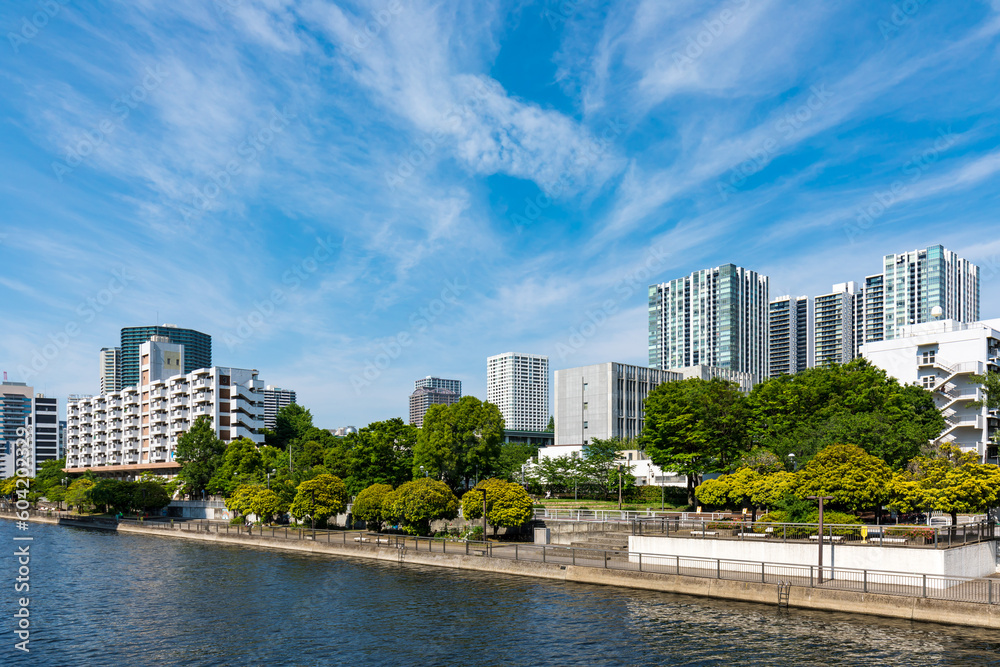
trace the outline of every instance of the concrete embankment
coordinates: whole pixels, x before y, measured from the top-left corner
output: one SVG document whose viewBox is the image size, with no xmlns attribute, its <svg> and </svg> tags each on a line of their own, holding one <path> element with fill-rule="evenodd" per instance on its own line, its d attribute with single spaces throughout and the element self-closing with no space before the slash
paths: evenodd
<svg viewBox="0 0 1000 667">
<path fill-rule="evenodd" d="M 154 528 L 130 524 L 122 524 L 117 527 L 118 532 L 232 545 L 348 557 L 512 575 L 529 576 L 577 583 L 605 585 L 775 605 L 778 599 L 778 585 L 769 583 L 746 582 L 680 575 L 620 570 L 465 554 L 430 552 L 360 543 L 343 543 L 275 538 L 265 536 Z M 859 613 L 919 621 L 1000 629 L 1000 605 L 980 604 L 928 598 L 885 595 L 792 585 L 788 600 L 789 606 L 817 610 Z M 64 525 L 113 530 L 112 526 L 74 520 L 62 521 Z M 31 517 L 31 521 L 60 524 L 59 518 Z"/>
</svg>

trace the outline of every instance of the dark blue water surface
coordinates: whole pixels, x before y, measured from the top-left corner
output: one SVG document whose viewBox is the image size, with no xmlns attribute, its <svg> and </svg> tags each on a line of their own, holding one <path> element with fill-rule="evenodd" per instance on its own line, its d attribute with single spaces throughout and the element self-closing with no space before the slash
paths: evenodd
<svg viewBox="0 0 1000 667">
<path fill-rule="evenodd" d="M 333 558 L 35 524 L 22 533 L 11 521 L 1 520 L 2 553 L 13 554 L 14 535 L 31 535 L 31 654 L 15 652 L 12 615 L 18 595 L 13 589 L 17 566 L 13 555 L 1 557 L 3 626 L 0 664 L 75 665 L 510 665 L 960 665 L 999 664 L 1000 635 L 989 631 L 832 613 L 812 612 L 623 589 L 351 559 Z"/>
</svg>

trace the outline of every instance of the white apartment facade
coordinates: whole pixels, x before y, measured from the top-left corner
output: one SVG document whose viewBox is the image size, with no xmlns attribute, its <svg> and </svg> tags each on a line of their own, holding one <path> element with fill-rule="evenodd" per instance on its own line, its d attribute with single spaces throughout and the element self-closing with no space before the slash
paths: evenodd
<svg viewBox="0 0 1000 667">
<path fill-rule="evenodd" d="M 547 427 L 550 416 L 549 404 L 549 360 L 547 356 L 509 352 L 487 357 L 487 401 L 497 406 L 504 418 L 506 430 L 542 431 Z"/>
<path fill-rule="evenodd" d="M 122 389 L 121 388 L 121 347 L 110 347 L 100 349 L 100 373 L 99 388 L 101 395 Z"/>
<path fill-rule="evenodd" d="M 267 385 L 264 390 L 262 396 L 264 407 L 264 427 L 273 431 L 276 427 L 276 417 L 279 410 L 292 404 L 296 403 L 297 395 L 295 391 L 284 389 L 271 385 Z"/>
<path fill-rule="evenodd" d="M 768 310 L 769 364 L 768 377 L 776 377 L 786 374 L 794 374 L 809 367 L 809 326 L 808 297 L 804 296 L 795 297 L 786 295 L 777 297 L 770 302 Z"/>
<path fill-rule="evenodd" d="M 208 416 L 217 436 L 226 443 L 243 437 L 262 445 L 263 411 L 262 391 L 264 386 L 254 370 L 220 367 L 207 368 L 163 378 L 151 376 L 150 342 L 140 347 L 141 375 L 140 385 L 98 396 L 71 396 L 67 408 L 66 449 L 66 471 L 80 473 L 89 470 L 119 478 L 134 476 L 146 471 L 161 475 L 174 475 L 180 466 L 174 459 L 178 437 L 187 431 L 200 416 Z"/>
<path fill-rule="evenodd" d="M 851 281 L 833 285 L 831 293 L 814 297 L 814 350 L 813 357 L 815 366 L 822 366 L 833 363 L 840 364 L 847 363 L 859 355 L 860 340 L 863 332 L 864 299 L 862 290 L 856 282 Z"/>
<path fill-rule="evenodd" d="M 981 322 L 964 323 L 953 320 L 942 320 L 900 327 L 894 339 L 867 343 L 861 348 L 865 358 L 904 384 L 916 384 L 932 391 L 936 405 L 946 419 L 946 428 L 933 442 L 937 444 L 952 443 L 967 451 L 976 451 L 984 462 L 998 463 L 996 443 L 992 441 L 998 424 L 997 415 L 984 408 L 978 408 L 971 404 L 984 398 L 981 388 L 971 377 L 989 371 L 1000 372 L 1000 318 Z"/>
</svg>

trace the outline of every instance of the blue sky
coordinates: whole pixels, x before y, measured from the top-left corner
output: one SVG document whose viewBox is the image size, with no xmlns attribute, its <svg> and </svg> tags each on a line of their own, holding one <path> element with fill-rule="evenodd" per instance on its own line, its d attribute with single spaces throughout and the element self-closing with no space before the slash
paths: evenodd
<svg viewBox="0 0 1000 667">
<path fill-rule="evenodd" d="M 771 294 L 825 294 L 833 284 L 875 273 L 882 255 L 940 243 L 982 266 L 982 317 L 1000 317 L 1000 190 L 1000 1 L 784 3 L 776 0 L 463 2 L 226 0 L 99 2 L 5 2 L 0 9 L 0 217 L 0 368 L 53 396 L 97 392 L 99 348 L 118 344 L 120 327 L 170 322 L 212 334 L 216 364 L 257 368 L 266 382 L 295 390 L 325 428 L 405 415 L 413 380 L 430 374 L 463 380 L 465 393 L 485 397 L 485 358 L 505 350 L 547 354 L 553 369 L 607 361 L 647 363 L 646 285 L 731 261 L 771 276 Z"/>
</svg>

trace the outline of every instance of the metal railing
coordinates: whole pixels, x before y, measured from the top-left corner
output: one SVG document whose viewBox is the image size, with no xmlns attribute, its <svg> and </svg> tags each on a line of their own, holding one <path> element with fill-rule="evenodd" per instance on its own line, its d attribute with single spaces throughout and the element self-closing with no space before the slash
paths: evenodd
<svg viewBox="0 0 1000 667">
<path fill-rule="evenodd" d="M 124 519 L 117 523 L 164 531 L 201 532 L 258 538 L 321 542 L 345 546 L 390 548 L 400 550 L 400 561 L 407 551 L 474 556 L 582 567 L 773 584 L 783 583 L 799 587 L 821 588 L 909 597 L 931 598 L 981 604 L 1000 604 L 1000 586 L 991 579 L 859 569 L 816 566 L 631 552 L 626 549 L 608 549 L 486 541 L 470 541 L 345 530 L 313 530 L 307 527 L 248 527 L 204 521 L 172 521 L 159 519 L 146 521 Z M 60 515 L 67 523 L 116 525 L 113 519 L 95 520 L 85 516 Z M 29 510 L 30 515 L 45 515 L 49 513 Z"/>
<path fill-rule="evenodd" d="M 664 511 L 657 512 L 652 510 L 642 511 L 574 509 L 563 509 L 533 508 L 533 519 L 543 521 L 596 522 L 629 521 L 648 518 L 673 518 L 718 520 L 732 515 L 730 513 L 707 513 Z"/>
<path fill-rule="evenodd" d="M 650 554 L 622 550 L 486 541 L 473 541 L 342 530 L 313 530 L 302 527 L 246 527 L 199 521 L 172 524 L 161 521 L 139 522 L 127 519 L 123 523 L 167 530 L 200 531 L 277 539 L 306 540 L 351 546 L 365 546 L 398 549 L 402 554 L 406 551 L 463 555 L 574 566 L 775 584 L 782 582 L 800 587 L 822 588 L 910 597 L 921 597 L 984 604 L 1000 604 L 1000 583 L 996 584 L 990 579 L 847 568 L 825 567 L 729 559 Z"/>
<path fill-rule="evenodd" d="M 861 525 L 823 524 L 823 540 L 836 544 L 944 549 L 995 539 L 996 525 L 988 520 L 968 524 L 940 526 L 908 525 Z M 818 524 L 799 524 L 722 520 L 638 517 L 632 523 L 632 536 L 664 536 L 685 538 L 796 542 L 818 542 Z"/>
</svg>

